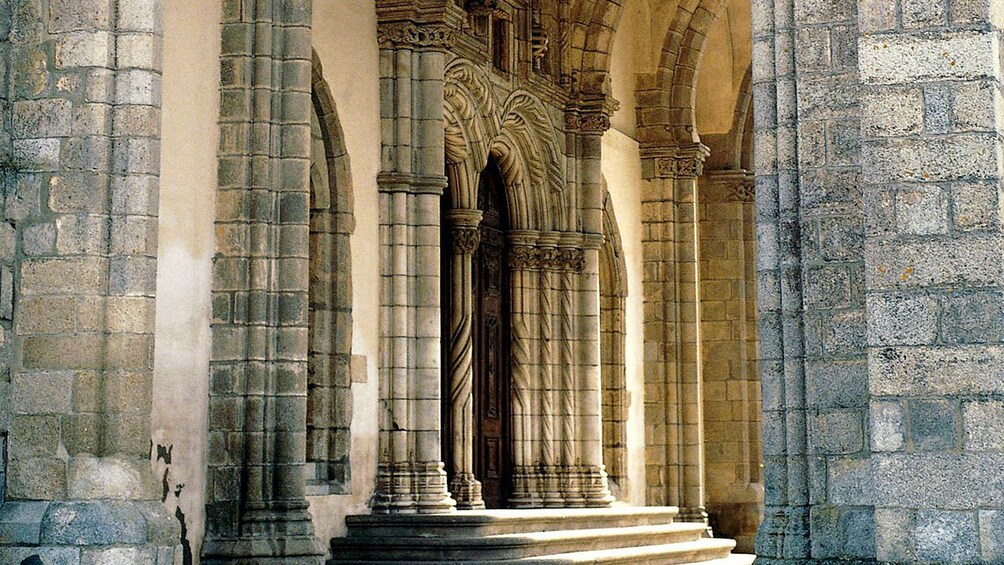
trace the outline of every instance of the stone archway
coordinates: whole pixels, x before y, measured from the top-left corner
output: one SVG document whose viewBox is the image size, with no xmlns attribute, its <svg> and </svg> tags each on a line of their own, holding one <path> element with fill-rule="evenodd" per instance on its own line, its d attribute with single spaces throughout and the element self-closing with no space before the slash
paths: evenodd
<svg viewBox="0 0 1004 565">
<path fill-rule="evenodd" d="M 307 488 L 309 494 L 346 493 L 350 486 L 351 368 L 352 317 L 351 266 L 349 239 L 354 229 L 348 156 L 343 143 L 343 136 L 335 105 L 318 59 L 314 53 L 312 73 L 311 146 L 309 241 L 307 409 L 306 461 L 309 466 Z"/>
<path fill-rule="evenodd" d="M 600 406 L 597 358 L 581 353 L 579 342 L 590 342 L 583 334 L 584 320 L 597 321 L 583 310 L 589 292 L 598 292 L 597 273 L 588 269 L 587 252 L 595 253 L 599 239 L 575 231 L 582 223 L 573 191 L 565 191 L 563 135 L 556 129 L 543 103 L 529 92 L 517 91 L 498 101 L 483 70 L 460 58 L 447 65 L 445 92 L 445 145 L 449 205 L 442 215 L 454 241 L 470 242 L 470 247 L 451 245 L 442 264 L 449 262 L 452 292 L 449 319 L 443 330 L 450 343 L 444 345 L 446 405 L 443 417 L 452 419 L 451 454 L 446 466 L 453 478 L 450 488 L 460 508 L 480 508 L 483 503 L 473 461 L 474 408 L 471 396 L 475 355 L 472 340 L 472 302 L 465 299 L 473 283 L 471 265 L 484 212 L 475 207 L 480 174 L 494 158 L 504 185 L 510 229 L 507 238 L 511 312 L 509 369 L 511 376 L 513 478 L 507 504 L 516 507 L 606 506 L 611 501 L 602 464 Z M 598 354 L 598 326 L 592 340 Z"/>
<path fill-rule="evenodd" d="M 603 436 L 603 457 L 613 495 L 618 498 L 623 498 L 629 490 L 628 483 L 627 420 L 631 399 L 627 386 L 625 350 L 626 329 L 625 316 L 627 300 L 627 273 L 620 233 L 610 194 L 605 191 L 604 196 L 603 225 L 604 244 L 600 249 L 600 263 L 599 268 L 602 396 Z"/>
</svg>

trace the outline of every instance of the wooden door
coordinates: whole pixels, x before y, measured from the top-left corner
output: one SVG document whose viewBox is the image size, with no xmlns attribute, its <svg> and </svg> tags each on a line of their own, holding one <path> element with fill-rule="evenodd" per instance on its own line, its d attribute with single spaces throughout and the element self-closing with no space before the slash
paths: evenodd
<svg viewBox="0 0 1004 565">
<path fill-rule="evenodd" d="M 481 481 L 484 500 L 488 508 L 502 508 L 507 500 L 512 471 L 511 466 L 510 412 L 509 335 L 510 321 L 509 286 L 510 282 L 506 246 L 506 215 L 504 189 L 499 170 L 492 161 L 483 174 L 479 191 L 479 207 L 484 214 L 481 226 L 481 242 L 474 258 L 475 361 L 474 376 L 474 452 L 476 477 Z"/>
</svg>

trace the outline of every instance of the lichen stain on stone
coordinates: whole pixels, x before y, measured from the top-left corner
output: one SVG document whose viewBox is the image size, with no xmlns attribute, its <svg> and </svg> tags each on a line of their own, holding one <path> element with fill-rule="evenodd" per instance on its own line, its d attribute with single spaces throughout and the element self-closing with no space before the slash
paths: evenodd
<svg viewBox="0 0 1004 565">
<path fill-rule="evenodd" d="M 907 282 L 912 275 L 913 275 L 915 271 L 913 267 L 908 267 L 900 277 L 901 282 Z"/>
</svg>

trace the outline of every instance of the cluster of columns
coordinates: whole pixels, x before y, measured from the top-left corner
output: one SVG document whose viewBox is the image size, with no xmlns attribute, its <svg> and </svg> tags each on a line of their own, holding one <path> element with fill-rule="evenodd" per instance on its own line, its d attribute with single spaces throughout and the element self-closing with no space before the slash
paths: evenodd
<svg viewBox="0 0 1004 565">
<path fill-rule="evenodd" d="M 700 241 L 698 237 L 698 178 L 703 172 L 703 163 L 710 153 L 707 147 L 696 144 L 663 151 L 652 151 L 643 160 L 645 191 L 643 195 L 643 244 L 645 309 L 644 318 L 646 403 L 647 489 L 646 498 L 650 504 L 666 504 L 680 507 L 682 520 L 705 521 L 704 454 L 700 323 L 700 297 L 699 273 Z"/>
</svg>

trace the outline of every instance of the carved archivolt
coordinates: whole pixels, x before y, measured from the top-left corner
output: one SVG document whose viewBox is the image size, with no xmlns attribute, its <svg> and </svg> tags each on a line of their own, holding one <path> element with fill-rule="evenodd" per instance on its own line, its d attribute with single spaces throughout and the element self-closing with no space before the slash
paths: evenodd
<svg viewBox="0 0 1004 565">
<path fill-rule="evenodd" d="M 463 180 L 454 177 L 451 187 L 457 192 L 451 194 L 454 207 L 471 207 L 476 200 L 477 180 L 492 154 L 498 162 L 507 186 L 510 218 L 515 229 L 563 229 L 569 227 L 565 212 L 568 206 L 554 206 L 555 195 L 563 195 L 565 182 L 564 153 L 561 144 L 564 135 L 555 127 L 542 101 L 527 91 L 517 91 L 501 102 L 496 98 L 489 78 L 479 66 L 462 59 L 456 59 L 448 65 L 445 74 L 445 134 L 446 154 L 451 174 L 466 176 Z"/>
</svg>

